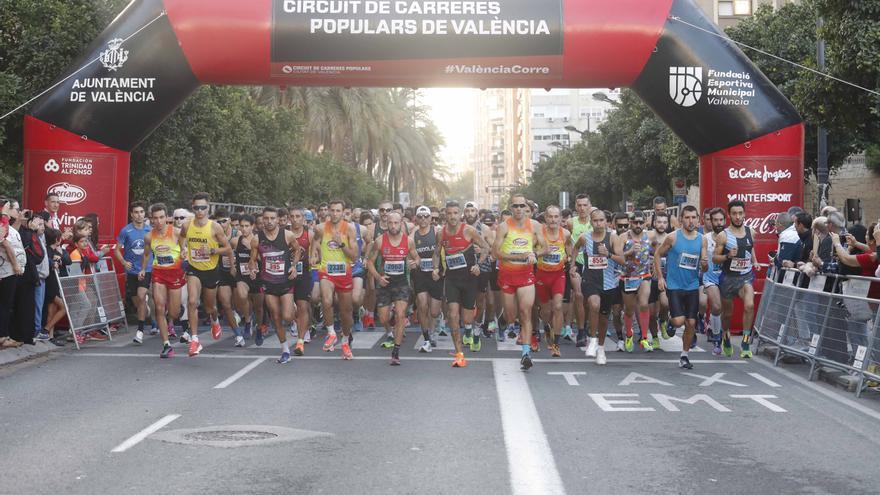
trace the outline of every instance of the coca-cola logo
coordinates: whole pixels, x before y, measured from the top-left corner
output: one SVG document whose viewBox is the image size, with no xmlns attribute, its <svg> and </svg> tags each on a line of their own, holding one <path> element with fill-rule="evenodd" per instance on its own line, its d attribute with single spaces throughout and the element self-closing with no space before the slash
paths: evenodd
<svg viewBox="0 0 880 495">
<path fill-rule="evenodd" d="M 82 188 L 76 185 L 67 183 L 56 183 L 49 187 L 47 191 L 47 194 L 51 193 L 57 196 L 61 204 L 74 205 L 81 203 L 86 199 L 87 195 L 86 191 Z"/>
<path fill-rule="evenodd" d="M 753 231 L 764 235 L 776 233 L 775 222 L 778 213 L 771 213 L 764 217 L 758 217 L 746 218 L 744 221 L 744 225 L 751 228 Z"/>
<path fill-rule="evenodd" d="M 730 179 L 737 179 L 748 180 L 752 179 L 756 180 L 760 180 L 766 183 L 770 181 L 777 182 L 783 179 L 789 179 L 793 176 L 789 169 L 770 171 L 765 164 L 762 169 L 757 168 L 751 169 L 744 167 L 737 168 L 733 167 L 729 168 L 728 173 Z"/>
</svg>

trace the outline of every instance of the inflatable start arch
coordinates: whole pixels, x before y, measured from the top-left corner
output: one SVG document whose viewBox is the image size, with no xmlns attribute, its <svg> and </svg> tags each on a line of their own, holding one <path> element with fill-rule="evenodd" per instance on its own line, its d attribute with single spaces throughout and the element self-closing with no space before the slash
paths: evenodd
<svg viewBox="0 0 880 495">
<path fill-rule="evenodd" d="M 803 123 L 793 107 L 735 45 L 701 30 L 721 33 L 690 0 L 134 0 L 64 75 L 84 67 L 41 98 L 25 118 L 24 203 L 37 209 L 49 190 L 59 193 L 65 225 L 91 210 L 112 221 L 111 234 L 127 223 L 129 153 L 201 84 L 239 84 L 301 86 L 435 86 L 573 88 L 630 86 L 700 157 L 701 207 L 722 206 L 734 197 L 746 200 L 749 220 L 757 232 L 759 253 L 768 251 L 772 238 L 771 215 L 803 200 Z"/>
</svg>

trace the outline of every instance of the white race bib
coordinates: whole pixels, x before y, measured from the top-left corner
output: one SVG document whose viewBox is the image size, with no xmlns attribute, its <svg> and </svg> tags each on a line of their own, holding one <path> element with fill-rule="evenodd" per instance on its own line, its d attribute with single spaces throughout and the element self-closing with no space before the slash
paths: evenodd
<svg viewBox="0 0 880 495">
<path fill-rule="evenodd" d="M 641 277 L 625 277 L 624 280 L 624 292 L 636 292 L 639 288 L 643 280 L 646 280 Z"/>
<path fill-rule="evenodd" d="M 451 270 L 455 270 L 463 268 L 467 266 L 467 263 L 465 259 L 464 253 L 459 253 L 455 254 L 446 256 L 446 262 L 447 268 Z"/>
<path fill-rule="evenodd" d="M 265 270 L 267 274 L 275 276 L 281 276 L 286 275 L 285 270 L 285 264 L 283 260 L 265 260 Z"/>
<path fill-rule="evenodd" d="M 605 270 L 608 266 L 608 258 L 604 256 L 592 255 L 594 256 L 588 256 L 586 257 L 588 269 L 595 270 Z"/>
<path fill-rule="evenodd" d="M 228 256 L 223 256 L 221 259 L 221 263 L 223 268 L 227 270 L 231 269 L 231 262 Z"/>
<path fill-rule="evenodd" d="M 299 276 L 303 274 L 303 270 L 304 266 L 302 261 L 298 261 L 296 265 L 296 270 L 297 276 Z"/>
<path fill-rule="evenodd" d="M 682 253 L 679 260 L 679 268 L 686 270 L 696 270 L 699 265 L 699 256 L 687 253 Z"/>
<path fill-rule="evenodd" d="M 419 265 L 421 272 L 433 272 L 433 258 L 420 258 Z"/>
<path fill-rule="evenodd" d="M 326 262 L 326 271 L 329 276 L 342 276 L 346 274 L 347 270 L 346 263 L 342 262 Z"/>
<path fill-rule="evenodd" d="M 405 261 L 385 261 L 384 266 L 384 274 L 386 275 L 397 276 L 405 274 Z"/>
<path fill-rule="evenodd" d="M 249 263 L 239 263 L 239 269 L 240 275 L 245 276 L 249 276 L 250 274 Z"/>
<path fill-rule="evenodd" d="M 748 272 L 752 269 L 751 258 L 732 258 L 731 260 L 730 267 L 731 271 L 736 272 L 743 273 Z"/>
<path fill-rule="evenodd" d="M 210 261 L 210 257 L 208 253 L 209 252 L 208 248 L 202 247 L 197 248 L 190 248 L 190 262 L 206 262 Z"/>
</svg>

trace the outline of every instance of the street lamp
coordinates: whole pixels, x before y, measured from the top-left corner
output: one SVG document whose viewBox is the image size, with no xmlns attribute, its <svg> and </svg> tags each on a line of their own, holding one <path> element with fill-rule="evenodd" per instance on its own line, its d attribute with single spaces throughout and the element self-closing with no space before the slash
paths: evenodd
<svg viewBox="0 0 880 495">
<path fill-rule="evenodd" d="M 549 143 L 549 145 L 555 147 L 559 149 L 567 149 L 570 147 L 558 141 L 554 141 Z"/>
<path fill-rule="evenodd" d="M 592 94 L 593 100 L 604 102 L 616 107 L 620 105 L 619 101 L 612 100 L 606 93 L 602 92 L 596 92 Z"/>
</svg>

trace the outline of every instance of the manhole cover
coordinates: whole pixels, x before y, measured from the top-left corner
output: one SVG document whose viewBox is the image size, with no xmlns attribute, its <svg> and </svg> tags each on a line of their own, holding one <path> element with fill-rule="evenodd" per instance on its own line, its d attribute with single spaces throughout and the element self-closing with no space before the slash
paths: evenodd
<svg viewBox="0 0 880 495">
<path fill-rule="evenodd" d="M 200 431 L 192 433 L 185 434 L 184 438 L 197 442 L 204 441 L 255 441 L 273 439 L 279 436 L 274 433 L 262 431 Z"/>
<path fill-rule="evenodd" d="M 270 445 L 283 442 L 289 442 L 314 438 L 331 436 L 331 433 L 294 429 L 275 426 L 253 425 L 231 425 L 227 426 L 214 426 L 199 428 L 171 430 L 163 430 L 151 435 L 150 439 L 179 444 L 228 448 Z"/>
</svg>

